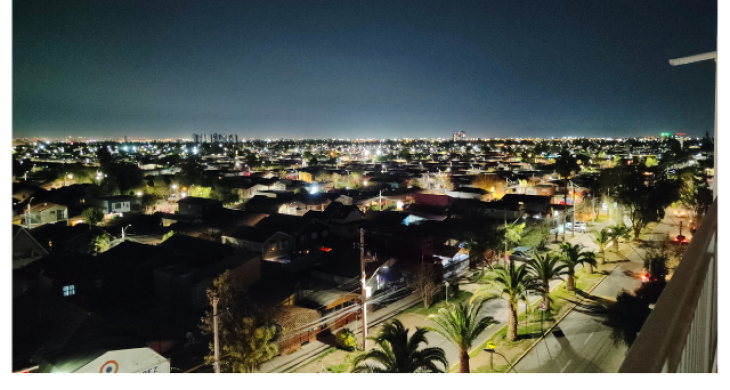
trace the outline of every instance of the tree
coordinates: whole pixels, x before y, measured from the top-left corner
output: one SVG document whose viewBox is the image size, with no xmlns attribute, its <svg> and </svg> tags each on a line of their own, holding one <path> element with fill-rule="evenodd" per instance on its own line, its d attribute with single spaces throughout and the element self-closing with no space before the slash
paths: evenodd
<svg viewBox="0 0 730 390">
<path fill-rule="evenodd" d="M 563 257 L 561 261 L 567 268 L 567 278 L 566 289 L 569 291 L 575 291 L 575 269 L 578 264 L 583 264 L 587 267 L 591 267 L 588 270 L 589 275 L 593 273 L 593 266 L 596 265 L 595 252 L 583 251 L 580 244 L 571 245 L 570 243 L 566 242 L 559 245 L 561 253 Z"/>
<path fill-rule="evenodd" d="M 316 175 L 316 181 L 321 182 L 326 182 L 330 180 L 331 179 L 331 175 L 328 172 L 324 171 L 318 171 Z"/>
<path fill-rule="evenodd" d="M 275 326 L 271 325 L 271 313 L 245 304 L 246 300 L 242 295 L 242 288 L 236 278 L 227 270 L 213 281 L 213 286 L 206 291 L 212 303 L 213 298 L 218 298 L 218 314 L 219 340 L 221 353 L 219 357 L 221 372 L 253 372 L 259 369 L 260 365 L 272 358 L 278 354 L 278 348 L 274 340 L 277 334 Z M 214 333 L 211 311 L 207 311 L 200 329 L 207 335 Z M 214 361 L 214 347 L 212 343 L 209 345 L 210 353 L 205 359 L 209 364 Z"/>
<path fill-rule="evenodd" d="M 492 193 L 495 199 L 499 199 L 503 197 L 505 193 L 506 189 L 506 185 L 505 180 L 500 179 L 497 175 L 481 174 L 475 178 L 472 183 L 474 187 L 483 189 Z"/>
<path fill-rule="evenodd" d="M 179 183 L 182 187 L 189 187 L 193 185 L 202 185 L 204 180 L 203 168 L 198 164 L 195 161 L 189 160 L 183 163 L 179 164 L 180 170 L 177 174 L 177 176 Z"/>
<path fill-rule="evenodd" d="M 89 207 L 82 212 L 82 216 L 90 228 L 96 224 L 104 219 L 105 214 L 103 209 L 95 207 Z"/>
<path fill-rule="evenodd" d="M 618 224 L 608 228 L 608 235 L 613 242 L 614 251 L 618 251 L 618 245 L 620 239 L 626 239 L 630 238 L 631 233 L 631 229 L 626 226 L 622 224 Z"/>
<path fill-rule="evenodd" d="M 112 236 L 105 232 L 99 235 L 93 237 L 93 250 L 95 254 L 102 253 L 110 249 L 111 242 Z"/>
<path fill-rule="evenodd" d="M 376 336 L 368 338 L 374 341 L 378 347 L 374 348 L 368 352 L 357 356 L 352 363 L 352 372 L 391 373 L 414 373 L 418 372 L 435 373 L 441 373 L 446 370 L 448 363 L 443 349 L 434 347 L 419 349 L 421 344 L 429 345 L 425 335 L 430 330 L 418 327 L 412 336 L 408 337 L 409 332 L 398 319 L 386 322 Z M 377 365 L 364 363 L 369 360 L 375 361 Z M 438 368 L 436 363 L 441 363 L 445 369 Z"/>
<path fill-rule="evenodd" d="M 600 231 L 593 230 L 591 232 L 592 236 L 592 241 L 599 247 L 599 251 L 602 259 L 601 263 L 605 262 L 605 247 L 609 241 L 610 237 L 607 229 L 605 228 Z"/>
<path fill-rule="evenodd" d="M 156 205 L 156 200 L 154 196 L 150 194 L 144 194 L 141 199 L 142 203 L 142 204 L 145 208 L 145 212 L 149 207 Z"/>
<path fill-rule="evenodd" d="M 481 225 L 481 221 L 473 220 L 466 218 L 465 223 L 472 223 L 474 227 L 473 235 L 468 241 L 466 246 L 469 251 L 470 263 L 482 266 L 482 275 L 484 272 L 484 266 L 485 264 L 491 267 L 491 265 L 485 255 L 490 250 L 494 252 L 498 251 L 501 242 L 499 229 L 493 224 L 486 225 L 479 230 L 477 226 Z"/>
<path fill-rule="evenodd" d="M 333 186 L 337 189 L 340 182 L 342 176 L 338 173 L 332 173 L 330 177 L 333 182 Z"/>
<path fill-rule="evenodd" d="M 571 155 L 569 151 L 561 151 L 556 161 L 556 170 L 561 177 L 566 179 L 571 176 L 572 172 L 580 172 L 580 166 L 577 162 L 577 159 Z"/>
<path fill-rule="evenodd" d="M 210 192 L 210 198 L 220 201 L 224 204 L 229 204 L 237 202 L 239 199 L 238 193 L 232 187 L 227 180 L 219 180 L 214 182 Z"/>
<path fill-rule="evenodd" d="M 456 306 L 451 310 L 443 308 L 439 310 L 438 314 L 431 314 L 428 318 L 438 324 L 441 329 L 432 329 L 443 336 L 459 349 L 460 355 L 460 373 L 470 373 L 469 362 L 469 352 L 477 338 L 491 325 L 496 323 L 493 317 L 489 316 L 478 320 L 479 313 L 483 306 L 483 300 L 480 300 L 467 304 L 463 302 Z"/>
<path fill-rule="evenodd" d="M 426 266 L 415 273 L 413 279 L 409 286 L 421 296 L 425 308 L 430 308 L 433 302 L 433 297 L 439 290 L 439 285 L 435 283 L 434 279 L 435 277 L 433 268 L 429 266 Z"/>
<path fill-rule="evenodd" d="M 506 252 L 510 252 L 519 244 L 522 239 L 522 234 L 524 229 L 526 225 L 525 223 L 511 223 L 504 226 L 500 226 L 498 229 L 498 234 L 501 239 L 500 247 L 499 249 Z"/>
<path fill-rule="evenodd" d="M 481 298 L 490 299 L 495 295 L 507 301 L 509 310 L 508 337 L 510 341 L 517 341 L 517 305 L 519 300 L 526 300 L 528 291 L 532 285 L 532 276 L 529 274 L 525 264 L 515 268 L 514 262 L 510 262 L 509 269 L 498 265 L 488 277 L 490 284 L 485 287 L 480 287 L 471 298 L 471 302 Z"/>
<path fill-rule="evenodd" d="M 170 230 L 170 231 L 162 236 L 161 241 L 163 242 L 170 238 L 171 237 L 175 234 L 175 232 L 174 230 Z"/>
<path fill-rule="evenodd" d="M 561 278 L 561 276 L 567 274 L 568 270 L 566 265 L 560 263 L 560 256 L 554 253 L 539 254 L 535 252 L 532 259 L 527 262 L 527 266 L 534 279 L 534 290 L 542 294 L 544 307 L 546 311 L 550 311 L 550 304 L 552 299 L 550 295 L 550 288 L 549 284 L 552 280 Z"/>
<path fill-rule="evenodd" d="M 664 217 L 666 208 L 676 201 L 680 199 L 678 183 L 674 180 L 662 179 L 658 179 L 653 183 L 649 183 L 643 173 L 645 169 L 640 167 L 635 167 L 630 169 L 628 174 L 618 192 L 617 197 L 627 210 L 627 216 L 631 220 L 635 240 L 640 240 L 640 233 L 647 224 L 654 222 L 660 222 Z"/>
</svg>

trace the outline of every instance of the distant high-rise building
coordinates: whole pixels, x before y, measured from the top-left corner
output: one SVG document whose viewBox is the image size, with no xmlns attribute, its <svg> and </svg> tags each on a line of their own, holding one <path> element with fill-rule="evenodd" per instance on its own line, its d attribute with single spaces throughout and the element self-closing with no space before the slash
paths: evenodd
<svg viewBox="0 0 730 390">
<path fill-rule="evenodd" d="M 193 136 L 193 142 L 196 144 L 200 143 L 199 142 L 199 135 L 194 133 Z"/>
<path fill-rule="evenodd" d="M 461 131 L 457 132 L 454 132 L 453 135 L 453 140 L 454 142 L 466 139 L 466 135 L 465 132 Z"/>
<path fill-rule="evenodd" d="M 124 142 L 127 143 L 128 143 L 128 138 L 125 134 L 124 138 Z"/>
</svg>

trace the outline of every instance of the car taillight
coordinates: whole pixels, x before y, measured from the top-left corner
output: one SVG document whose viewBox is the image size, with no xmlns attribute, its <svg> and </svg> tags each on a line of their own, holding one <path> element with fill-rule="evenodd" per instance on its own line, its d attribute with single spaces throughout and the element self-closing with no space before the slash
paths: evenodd
<svg viewBox="0 0 730 390">
<path fill-rule="evenodd" d="M 679 239 L 675 237 L 674 240 L 674 242 L 678 242 L 679 240 Z"/>
</svg>

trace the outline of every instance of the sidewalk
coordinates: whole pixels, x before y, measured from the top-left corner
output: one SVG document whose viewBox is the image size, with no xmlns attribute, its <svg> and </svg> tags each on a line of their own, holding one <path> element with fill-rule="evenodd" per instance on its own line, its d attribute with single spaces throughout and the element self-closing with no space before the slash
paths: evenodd
<svg viewBox="0 0 730 390">
<path fill-rule="evenodd" d="M 262 365 L 260 372 L 265 373 L 281 373 L 294 371 L 301 366 L 308 364 L 314 358 L 329 348 L 334 346 L 319 340 L 317 340 L 288 355 L 275 357 Z M 395 302 L 388 306 L 374 312 L 368 311 L 368 329 L 371 331 L 373 327 L 396 316 L 405 310 L 419 303 L 422 298 L 414 293 L 404 298 Z M 362 333 L 361 322 L 358 322 L 353 330 L 359 335 Z"/>
</svg>

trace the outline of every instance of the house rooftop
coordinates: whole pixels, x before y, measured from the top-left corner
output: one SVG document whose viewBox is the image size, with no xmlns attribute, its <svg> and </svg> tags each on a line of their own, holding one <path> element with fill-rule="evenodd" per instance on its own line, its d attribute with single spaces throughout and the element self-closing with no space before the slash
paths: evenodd
<svg viewBox="0 0 730 390">
<path fill-rule="evenodd" d="M 263 243 L 277 233 L 277 230 L 259 227 L 245 226 L 238 226 L 224 232 L 222 235 L 223 236 L 231 237 L 241 239 L 247 241 L 259 243 Z"/>
<path fill-rule="evenodd" d="M 203 198 L 195 197 L 186 197 L 182 199 L 181 199 L 176 203 L 180 204 L 201 205 L 222 205 L 222 202 L 212 199 Z"/>
</svg>

